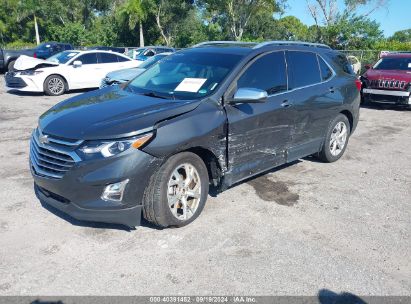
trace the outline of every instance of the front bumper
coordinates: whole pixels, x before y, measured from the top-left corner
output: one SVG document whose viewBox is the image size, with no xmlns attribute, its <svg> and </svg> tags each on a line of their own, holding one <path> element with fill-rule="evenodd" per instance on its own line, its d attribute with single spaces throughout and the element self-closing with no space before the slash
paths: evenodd
<svg viewBox="0 0 411 304">
<path fill-rule="evenodd" d="M 143 196 L 151 176 L 161 164 L 161 160 L 139 150 L 130 149 L 113 157 L 93 160 L 79 160 L 60 178 L 54 178 L 50 176 L 46 176 L 40 172 L 36 171 L 35 157 L 31 151 L 30 158 L 30 166 L 34 181 L 36 194 L 40 201 L 54 207 L 76 219 L 90 221 L 122 224 L 131 227 L 140 225 Z M 103 191 L 107 185 L 119 182 L 126 179 L 130 179 L 124 191 L 123 198 L 120 202 L 101 199 Z"/>
<path fill-rule="evenodd" d="M 122 224 L 131 227 L 139 226 L 142 212 L 142 205 L 138 205 L 129 208 L 108 210 L 109 209 L 88 209 L 82 208 L 71 202 L 63 202 L 53 194 L 35 184 L 35 194 L 42 204 L 45 203 L 78 220 L 97 222 L 111 223 Z"/>
<path fill-rule="evenodd" d="M 364 88 L 363 91 L 363 96 L 366 101 L 376 102 L 389 103 L 405 105 L 411 105 L 411 92 L 407 91 L 384 90 L 376 89 Z"/>
<path fill-rule="evenodd" d="M 5 75 L 6 86 L 6 90 L 14 90 L 32 92 L 43 92 L 43 88 L 42 84 L 43 82 L 37 78 L 32 77 L 28 76 L 19 76 L 15 75 L 15 72 L 7 72 Z"/>
</svg>

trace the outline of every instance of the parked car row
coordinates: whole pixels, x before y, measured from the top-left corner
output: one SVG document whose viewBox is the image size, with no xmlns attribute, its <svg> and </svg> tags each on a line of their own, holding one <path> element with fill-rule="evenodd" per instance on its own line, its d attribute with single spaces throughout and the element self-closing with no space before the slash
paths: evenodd
<svg viewBox="0 0 411 304">
<path fill-rule="evenodd" d="M 314 155 L 325 162 L 336 162 L 344 153 L 350 137 L 358 124 L 361 85 L 346 57 L 322 44 L 286 42 L 259 43 L 207 42 L 163 58 L 132 80 L 122 85 L 110 86 L 73 97 L 54 106 L 39 118 L 39 123 L 31 138 L 30 167 L 34 179 L 36 196 L 42 201 L 78 219 L 123 224 L 132 227 L 139 225 L 142 217 L 160 227 L 183 226 L 192 222 L 200 215 L 206 202 L 210 183 L 220 191 L 267 170 L 309 155 Z M 66 67 L 54 66 L 41 68 L 40 76 L 50 69 L 82 70 L 74 64 L 86 55 L 97 59 L 109 52 L 97 51 L 63 53 Z"/>
</svg>

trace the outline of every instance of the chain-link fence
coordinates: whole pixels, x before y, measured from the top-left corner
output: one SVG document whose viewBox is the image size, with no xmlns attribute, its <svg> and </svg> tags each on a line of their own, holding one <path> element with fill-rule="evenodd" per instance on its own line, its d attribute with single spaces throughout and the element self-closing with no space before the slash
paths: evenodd
<svg viewBox="0 0 411 304">
<path fill-rule="evenodd" d="M 372 65 L 373 64 L 379 59 L 380 51 L 376 50 L 341 50 L 339 51 L 347 56 L 355 56 L 361 64 L 361 68 L 360 73 L 363 73 L 365 70 L 364 66 L 368 64 Z"/>
</svg>

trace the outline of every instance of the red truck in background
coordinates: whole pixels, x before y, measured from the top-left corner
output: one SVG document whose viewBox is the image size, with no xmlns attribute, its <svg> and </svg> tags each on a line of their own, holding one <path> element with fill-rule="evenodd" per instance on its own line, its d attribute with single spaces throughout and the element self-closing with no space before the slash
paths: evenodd
<svg viewBox="0 0 411 304">
<path fill-rule="evenodd" d="M 362 98 L 363 102 L 377 102 L 390 103 L 411 106 L 411 52 L 400 52 L 396 53 L 385 53 L 374 66 L 364 66 L 368 70 L 361 76 L 362 86 Z"/>
</svg>

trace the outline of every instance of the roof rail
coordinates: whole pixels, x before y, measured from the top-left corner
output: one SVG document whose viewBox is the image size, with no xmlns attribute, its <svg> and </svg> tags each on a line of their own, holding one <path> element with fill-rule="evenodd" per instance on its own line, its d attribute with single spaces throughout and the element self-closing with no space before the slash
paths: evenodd
<svg viewBox="0 0 411 304">
<path fill-rule="evenodd" d="M 254 46 L 254 49 L 260 48 L 269 45 L 299 45 L 304 46 L 317 47 L 330 49 L 332 48 L 327 45 L 318 43 L 314 43 L 299 41 L 266 41 L 268 42 L 264 42 L 257 44 L 258 45 Z"/>
<path fill-rule="evenodd" d="M 254 42 L 229 41 L 206 41 L 197 44 L 191 47 L 198 47 L 208 45 L 224 44 L 241 45 L 254 45 L 258 44 Z"/>
</svg>

